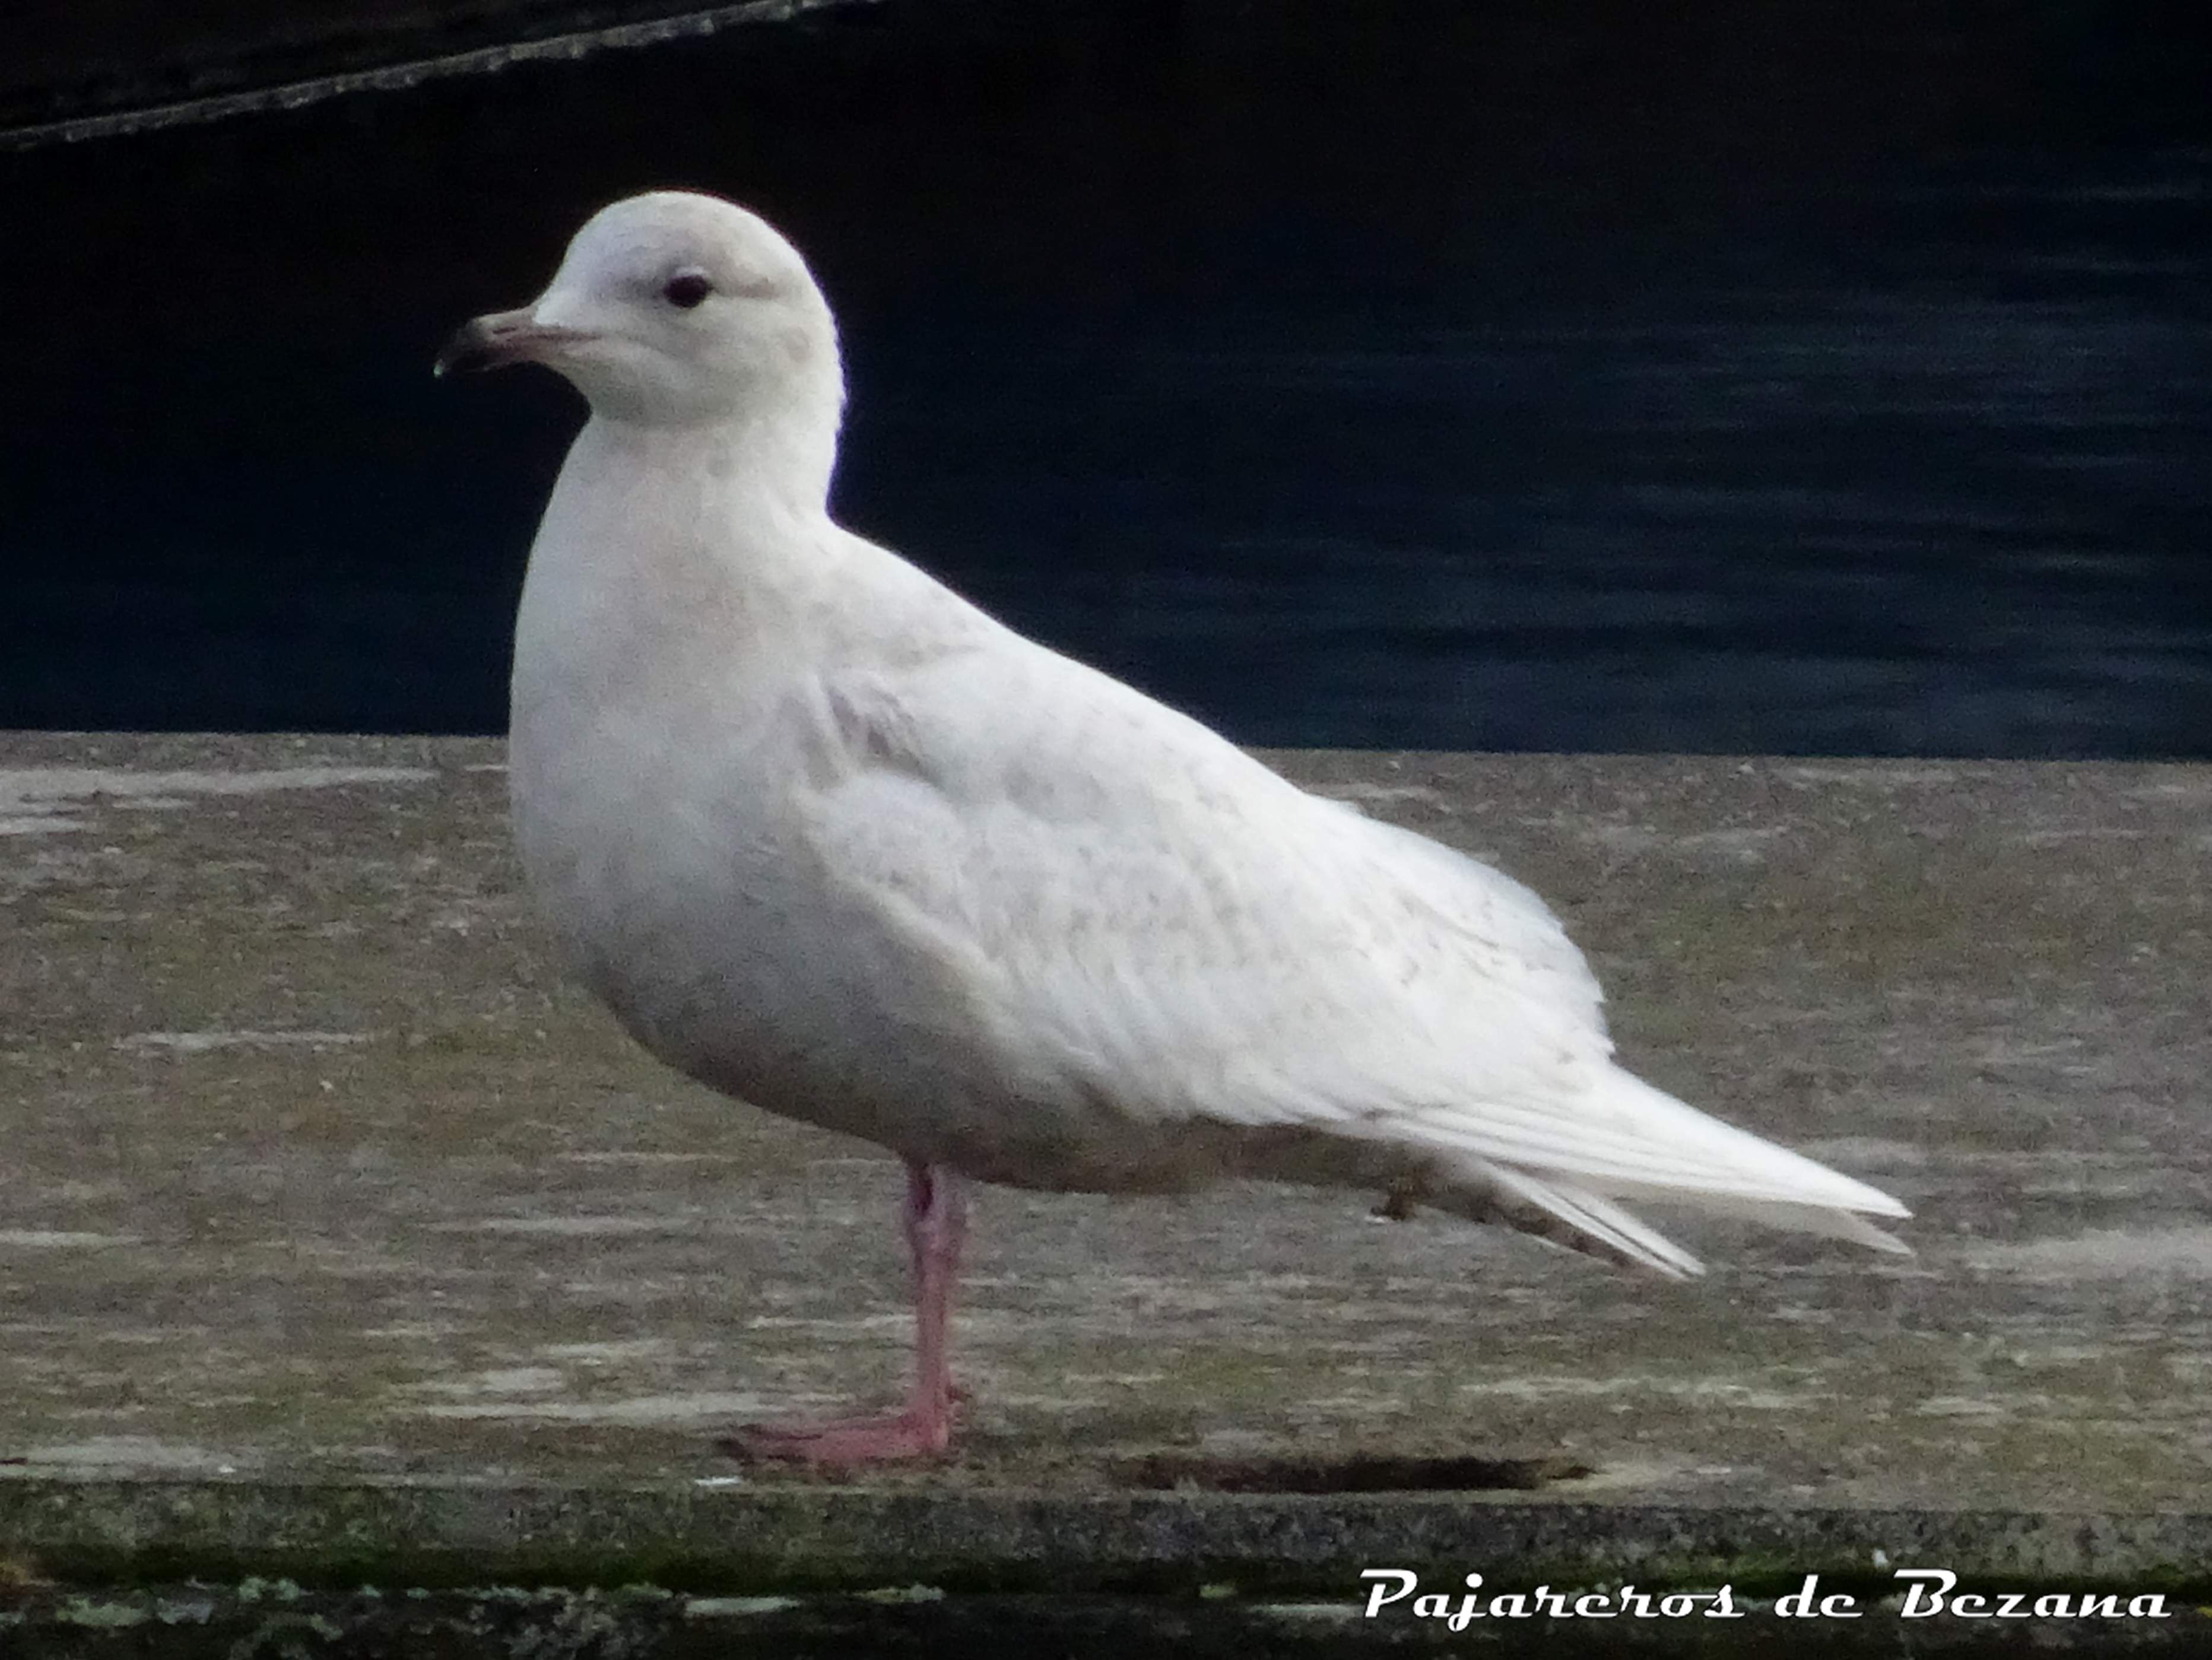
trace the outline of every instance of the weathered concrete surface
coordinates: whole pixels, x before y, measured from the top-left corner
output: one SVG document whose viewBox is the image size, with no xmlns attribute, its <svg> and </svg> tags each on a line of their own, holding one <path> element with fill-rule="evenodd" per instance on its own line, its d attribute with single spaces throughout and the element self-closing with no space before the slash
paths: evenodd
<svg viewBox="0 0 2212 1660">
<path fill-rule="evenodd" d="M 820 1563 L 836 1584 L 963 1560 L 982 1578 L 1030 1503 L 1090 1504 L 1215 1564 L 1296 1536 L 1301 1581 L 1383 1543 L 1690 1577 L 1870 1560 L 1870 1548 L 1956 1548 L 1971 1571 L 2202 1582 L 2212 1473 L 2212 1106 L 2210 769 L 1308 754 L 1278 757 L 1295 775 L 1499 861 L 1553 897 L 1599 966 L 1629 1061 L 1683 1096 L 1890 1188 L 1917 1210 L 1909 1262 L 1718 1225 L 1680 1228 L 1717 1267 L 1694 1286 L 1655 1286 L 1446 1219 L 1387 1225 L 1348 1197 L 1253 1187 L 1186 1202 L 984 1195 L 957 1354 L 976 1401 L 960 1456 L 843 1492 L 799 1473 L 738 1474 L 712 1446 L 732 1420 L 892 1394 L 907 1359 L 895 1167 L 872 1152 L 731 1105 L 660 1070 L 557 975 L 507 860 L 498 745 L 480 739 L 11 737 L 0 742 L 0 1535 L 47 1560 L 173 1550 L 173 1561 L 398 1560 L 411 1548 L 528 1569 L 529 1536 L 404 1517 L 583 1505 L 580 1541 L 541 1568 L 715 1560 L 751 1585 Z M 1593 1471 L 1483 1500 L 1160 1495 L 1136 1487 L 1300 1459 L 1308 1484 L 1362 1484 L 1356 1457 L 1475 1456 Z M 360 1498 L 397 1479 L 453 1491 L 441 1499 Z M 745 1553 L 781 1528 L 798 1542 L 767 1565 Z"/>
</svg>

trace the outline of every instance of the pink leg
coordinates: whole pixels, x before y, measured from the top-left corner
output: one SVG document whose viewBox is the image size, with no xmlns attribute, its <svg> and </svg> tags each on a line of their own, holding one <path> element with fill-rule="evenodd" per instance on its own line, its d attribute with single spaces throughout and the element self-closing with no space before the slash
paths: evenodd
<svg viewBox="0 0 2212 1660">
<path fill-rule="evenodd" d="M 838 1420 L 813 1425 L 746 1426 L 725 1442 L 726 1449 L 742 1457 L 793 1459 L 819 1464 L 846 1465 L 943 1452 L 951 1440 L 953 1403 L 960 1394 L 951 1381 L 947 1353 L 951 1293 L 966 1231 L 966 1201 L 959 1179 L 950 1169 L 908 1160 L 904 1225 L 912 1258 L 916 1329 L 916 1378 L 905 1408 L 894 1415 Z"/>
</svg>

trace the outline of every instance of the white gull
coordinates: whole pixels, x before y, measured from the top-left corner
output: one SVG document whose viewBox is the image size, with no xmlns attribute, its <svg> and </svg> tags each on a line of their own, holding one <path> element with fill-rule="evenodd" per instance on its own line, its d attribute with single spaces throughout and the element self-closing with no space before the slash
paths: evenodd
<svg viewBox="0 0 2212 1660">
<path fill-rule="evenodd" d="M 1166 1192 L 1246 1177 L 1388 1191 L 1395 1213 L 1421 1203 L 1676 1278 L 1700 1265 L 1617 1201 L 1660 1201 L 1902 1251 L 1861 1217 L 1907 1214 L 1887 1195 L 1691 1109 L 1613 1064 L 1595 980 L 1555 918 L 1530 890 L 1451 848 L 1302 791 L 1196 721 L 1009 629 L 898 557 L 839 526 L 826 506 L 844 392 L 833 317 L 800 255 L 762 219 L 710 196 L 661 192 L 615 203 L 588 222 L 535 303 L 466 325 L 439 368 L 538 361 L 568 378 L 591 404 L 538 527 L 518 618 L 510 739 L 514 829 L 528 878 L 572 964 L 639 1041 L 678 1070 L 764 1109 L 882 1144 L 906 1161 L 919 1364 L 905 1409 L 887 1417 L 740 1432 L 744 1451 L 841 1463 L 943 1450 L 953 1423 L 946 1327 L 964 1223 L 963 1177 L 1046 1190 Z"/>
</svg>

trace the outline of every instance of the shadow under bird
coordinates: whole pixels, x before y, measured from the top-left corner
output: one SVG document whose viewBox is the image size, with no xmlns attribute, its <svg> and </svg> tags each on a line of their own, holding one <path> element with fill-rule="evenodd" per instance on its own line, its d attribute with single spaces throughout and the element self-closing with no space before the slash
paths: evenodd
<svg viewBox="0 0 2212 1660">
<path fill-rule="evenodd" d="M 538 301 L 466 324 L 438 361 L 440 371 L 534 361 L 567 377 L 591 406 L 544 511 L 520 604 L 512 683 L 511 814 L 522 864 L 570 964 L 641 1044 L 681 1072 L 766 1110 L 880 1144 L 904 1159 L 918 1358 L 911 1397 L 892 1415 L 738 1431 L 741 1453 L 842 1464 L 943 1450 L 954 1426 L 946 1340 L 969 1179 L 1043 1190 L 1164 1193 L 1240 1177 L 1373 1189 L 1674 1278 L 1700 1265 L 1622 1204 L 1656 1201 L 1904 1251 L 1863 1218 L 1907 1215 L 1893 1197 L 1682 1104 L 1613 1063 L 1596 981 L 1553 915 L 1529 889 L 1443 845 L 1302 791 L 1200 723 L 1013 632 L 895 555 L 840 527 L 827 506 L 845 392 L 832 313 L 799 252 L 758 216 L 709 196 L 665 191 L 614 203 L 586 223 Z"/>
</svg>

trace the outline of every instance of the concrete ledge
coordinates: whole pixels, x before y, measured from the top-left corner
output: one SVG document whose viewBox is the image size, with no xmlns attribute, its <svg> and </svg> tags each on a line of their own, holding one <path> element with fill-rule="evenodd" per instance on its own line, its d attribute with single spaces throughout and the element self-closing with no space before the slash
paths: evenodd
<svg viewBox="0 0 2212 1660">
<path fill-rule="evenodd" d="M 1683 1225 L 1717 1270 L 1696 1286 L 1651 1286 L 1507 1237 L 1432 1219 L 1386 1225 L 1356 1196 L 1238 1187 L 1184 1203 L 986 1195 L 956 1357 L 976 1399 L 957 1456 L 852 1487 L 726 1463 L 714 1438 L 732 1420 L 890 1395 L 906 1360 L 894 1169 L 875 1153 L 721 1102 L 644 1059 L 555 970 L 507 860 L 500 746 L 488 740 L 9 735 L 0 751 L 0 1619 L 58 1633 L 85 1587 L 228 1582 L 202 1633 L 242 1631 L 241 1583 L 283 1575 L 327 1599 L 349 1586 L 656 1584 L 653 1630 L 693 1632 L 681 1598 L 782 1598 L 775 1641 L 828 1653 L 879 1618 L 921 1644 L 968 1641 L 986 1615 L 1060 1633 L 1065 1598 L 1106 1597 L 1066 1647 L 1161 1620 L 1249 1650 L 1261 1597 L 1344 1611 L 1368 1565 L 1556 1583 L 1784 1589 L 1808 1572 L 1871 1596 L 1897 1565 L 1942 1566 L 1982 1586 L 2202 1596 L 2212 1584 L 2212 1453 L 2203 1404 L 2212 1372 L 2212 1044 L 2202 1000 L 2212 976 L 2212 769 L 2185 767 L 1304 754 L 1275 757 L 1301 779 L 1496 860 L 1552 897 L 1600 967 L 1631 1063 L 1692 1100 L 1890 1186 L 1917 1209 L 1910 1262 L 1741 1230 Z M 548 1593 L 538 1633 L 581 1631 L 607 1609 Z M 165 1590 L 85 1602 L 86 1619 L 155 1620 Z M 889 1614 L 860 1592 L 920 1583 L 947 1601 Z M 1375 1621 L 1361 1640 L 1428 1643 L 1427 1627 Z"/>
</svg>

